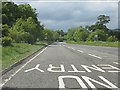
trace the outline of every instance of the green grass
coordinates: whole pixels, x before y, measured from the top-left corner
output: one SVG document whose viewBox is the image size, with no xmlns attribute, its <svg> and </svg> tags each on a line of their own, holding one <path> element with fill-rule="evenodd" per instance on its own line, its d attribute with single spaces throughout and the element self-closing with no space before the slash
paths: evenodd
<svg viewBox="0 0 120 90">
<path fill-rule="evenodd" d="M 44 43 L 37 43 L 36 45 L 32 45 L 23 43 L 14 43 L 13 46 L 2 47 L 2 69 L 4 69 L 8 67 L 21 59 L 31 54 L 41 48 L 46 44 Z"/>
<path fill-rule="evenodd" d="M 81 42 L 83 41 L 79 42 L 67 41 L 67 43 L 72 44 L 78 44 L 87 45 L 96 46 L 100 46 L 113 47 L 120 47 L 120 42 L 104 42 L 100 41 L 92 42 L 85 41 L 87 42 Z"/>
</svg>

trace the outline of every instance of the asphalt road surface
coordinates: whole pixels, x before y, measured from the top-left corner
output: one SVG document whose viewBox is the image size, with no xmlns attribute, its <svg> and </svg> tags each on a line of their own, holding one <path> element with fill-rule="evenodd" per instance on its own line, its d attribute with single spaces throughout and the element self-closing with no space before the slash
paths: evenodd
<svg viewBox="0 0 120 90">
<path fill-rule="evenodd" d="M 4 87 L 2 88 L 39 88 L 39 90 L 43 88 L 47 88 L 47 90 L 49 90 L 49 88 L 59 88 L 59 90 L 63 89 L 66 90 L 81 90 L 85 89 L 86 90 L 90 90 L 95 89 L 95 90 L 99 89 L 104 90 L 120 90 L 119 87 L 120 86 L 118 74 L 120 71 L 119 67 L 120 63 L 118 61 L 118 48 L 104 47 L 93 46 L 81 45 L 67 44 L 63 42 L 55 42 L 45 48 L 27 62 L 24 64 L 13 73 L 6 79 L 4 77 L 2 84 L 0 85 Z"/>
</svg>

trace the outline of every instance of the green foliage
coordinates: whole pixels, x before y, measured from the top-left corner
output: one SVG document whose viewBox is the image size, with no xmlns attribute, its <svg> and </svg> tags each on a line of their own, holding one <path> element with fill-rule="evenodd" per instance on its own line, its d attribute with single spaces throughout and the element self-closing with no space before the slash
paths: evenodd
<svg viewBox="0 0 120 90">
<path fill-rule="evenodd" d="M 97 24 L 102 25 L 107 24 L 105 23 L 109 23 L 110 19 L 110 17 L 108 16 L 103 15 L 99 15 L 97 18 L 98 22 L 97 20 Z"/>
<path fill-rule="evenodd" d="M 64 39 L 58 32 L 59 31 L 55 31 L 45 28 L 43 31 L 44 36 L 44 40 L 49 41 L 57 41 L 61 39 L 61 38 Z"/>
<path fill-rule="evenodd" d="M 40 34 L 41 28 L 40 30 L 38 25 L 37 25 L 32 17 L 30 17 L 26 20 L 24 20 L 21 18 L 17 19 L 15 24 L 13 26 L 9 31 L 10 31 L 9 36 L 13 38 L 12 39 L 16 42 L 24 42 L 28 43 L 33 44 L 37 41 L 37 37 L 38 39 Z"/>
<path fill-rule="evenodd" d="M 97 18 L 97 19 L 96 23 L 90 26 L 86 26 L 85 28 L 81 26 L 79 27 L 70 28 L 66 34 L 63 30 L 52 31 L 54 30 L 46 29 L 44 31 L 44 25 L 41 25 L 40 21 L 38 21 L 37 16 L 36 9 L 32 8 L 29 4 L 20 4 L 18 5 L 13 2 L 2 2 L 2 29 L 0 29 L 2 32 L 2 37 L 11 37 L 13 42 L 15 42 L 19 43 L 23 42 L 31 44 L 33 44 L 38 41 L 44 40 L 49 41 L 62 41 L 66 40 L 71 41 L 78 41 L 76 42 L 83 41 L 87 41 L 85 40 L 92 41 L 97 40 L 101 41 L 105 41 L 108 36 L 110 37 L 109 38 L 108 40 L 112 41 L 111 37 L 110 36 L 115 36 L 119 41 L 120 39 L 117 35 L 117 32 L 119 31 L 111 31 L 107 28 L 106 24 L 109 23 L 110 19 L 110 17 L 105 15 L 99 15 Z M 94 36 L 98 35 L 97 36 L 97 37 Z"/>
<path fill-rule="evenodd" d="M 5 25 L 2 25 L 2 30 L 1 28 L 2 36 L 2 37 L 7 36 L 8 36 L 9 31 L 9 27 L 6 23 Z"/>
<path fill-rule="evenodd" d="M 37 16 L 36 9 L 34 9 L 28 4 L 20 4 L 18 7 L 20 15 L 23 19 L 27 19 L 27 18 L 31 17 L 35 20 L 37 21 Z"/>
<path fill-rule="evenodd" d="M 3 37 L 2 40 L 2 45 L 5 46 L 10 46 L 12 42 L 12 38 L 8 37 Z"/>
<path fill-rule="evenodd" d="M 57 31 L 53 31 L 53 35 L 54 41 L 60 40 L 59 39 L 60 35 L 59 34 Z"/>
<path fill-rule="evenodd" d="M 53 41 L 54 40 L 53 36 L 53 32 L 49 29 L 46 28 L 44 31 L 44 39 L 48 41 Z"/>
<path fill-rule="evenodd" d="M 12 26 L 14 27 L 10 27 L 12 28 L 8 31 L 10 32 L 9 35 L 15 42 L 21 42 L 23 40 L 24 32 L 23 26 L 24 24 L 24 20 L 20 18 L 21 19 L 18 19 L 14 25 Z"/>
<path fill-rule="evenodd" d="M 109 23 L 110 19 L 110 17 L 108 16 L 103 15 L 99 15 L 97 18 L 97 20 L 95 24 L 88 27 L 88 30 L 93 32 L 97 30 L 98 29 L 102 30 L 107 33 L 108 33 L 108 29 L 109 30 L 105 24 Z"/>
<path fill-rule="evenodd" d="M 31 54 L 44 46 L 43 42 L 41 42 L 41 44 L 34 45 L 23 43 L 12 43 L 12 46 L 2 47 L 2 69 L 4 69 L 8 67 L 16 62 L 17 62 L 21 59 L 22 59 L 27 56 Z"/>
<path fill-rule="evenodd" d="M 57 30 L 57 32 L 62 38 L 64 35 L 65 34 L 63 30 Z"/>
<path fill-rule="evenodd" d="M 13 24 L 20 15 L 19 10 L 17 4 L 16 4 L 13 2 L 2 2 L 2 23 L 4 24 L 8 24 L 6 25 L 12 26 Z"/>
<path fill-rule="evenodd" d="M 74 33 L 74 35 L 73 36 L 75 41 L 86 41 L 86 39 L 87 39 L 89 34 L 87 30 L 83 28 L 78 28 Z"/>
<path fill-rule="evenodd" d="M 70 30 L 69 28 L 66 36 L 66 39 L 69 41 L 73 41 L 74 39 L 74 37 L 73 36 L 76 29 L 75 28 L 71 28 Z"/>
<path fill-rule="evenodd" d="M 107 38 L 107 41 L 112 42 L 118 41 L 116 40 L 118 39 L 114 36 L 111 36 Z"/>
<path fill-rule="evenodd" d="M 120 40 L 120 29 L 112 29 L 114 30 L 109 30 L 108 35 L 111 36 L 115 36 L 118 40 L 119 42 Z"/>
<path fill-rule="evenodd" d="M 3 32 L 2 37 L 7 36 L 12 38 L 14 42 L 21 43 L 19 42 L 24 42 L 28 43 L 33 44 L 38 40 L 43 40 L 40 38 L 43 38 L 42 32 L 44 29 L 43 25 L 41 25 L 37 18 L 37 14 L 35 9 L 34 9 L 28 4 L 22 4 L 18 5 L 13 2 L 3 2 L 2 5 L 3 6 L 2 9 L 2 18 L 4 26 L 3 24 L 2 28 L 3 27 L 2 32 L 2 34 Z"/>
<path fill-rule="evenodd" d="M 96 31 L 96 35 L 98 35 L 98 40 L 101 41 L 105 41 L 107 37 L 107 33 L 106 35 L 105 31 L 97 29 Z"/>
<path fill-rule="evenodd" d="M 9 21 L 9 20 L 6 14 L 2 14 L 2 23 L 5 24 L 10 24 L 8 23 Z"/>
<path fill-rule="evenodd" d="M 105 41 L 107 37 L 107 35 L 103 30 L 98 29 L 94 32 L 91 32 L 91 33 L 88 38 L 87 41 L 92 41 L 96 40 L 101 41 Z M 95 37 L 96 36 L 98 37 Z"/>
<path fill-rule="evenodd" d="M 81 27 L 75 27 L 77 28 L 72 28 L 68 30 L 66 37 L 69 42 L 70 40 L 73 41 L 86 41 L 89 35 L 89 33 L 85 28 Z"/>
<path fill-rule="evenodd" d="M 116 48 L 120 47 L 120 45 L 119 47 L 120 42 L 110 42 L 98 41 L 94 42 L 88 41 L 85 42 L 81 41 L 79 42 L 67 41 L 67 43 L 74 44 L 78 44 L 87 45 L 96 46 L 100 46 L 113 47 L 118 47 Z"/>
</svg>

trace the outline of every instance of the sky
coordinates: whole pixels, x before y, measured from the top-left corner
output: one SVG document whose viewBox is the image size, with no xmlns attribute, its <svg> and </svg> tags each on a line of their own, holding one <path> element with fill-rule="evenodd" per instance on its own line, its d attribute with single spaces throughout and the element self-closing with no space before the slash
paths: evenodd
<svg viewBox="0 0 120 90">
<path fill-rule="evenodd" d="M 37 0 L 33 1 L 25 1 L 14 0 L 14 2 L 18 4 L 22 3 L 26 3 L 30 4 L 34 9 L 35 7 L 38 14 L 38 20 L 40 20 L 42 24 L 44 24 L 46 28 L 49 28 L 54 30 L 58 30 L 58 29 L 66 31 L 70 28 L 74 27 L 90 25 L 95 24 L 96 20 L 97 22 L 97 17 L 100 15 L 105 15 L 110 16 L 111 21 L 106 25 L 111 29 L 119 28 L 118 27 L 118 4 L 117 0 L 111 1 L 106 0 L 108 1 L 103 0 L 91 1 L 89 0 L 85 1 L 78 0 L 80 1 L 74 1 L 70 0 L 62 1 L 57 0 L 52 1 L 48 0 L 41 1 Z"/>
</svg>

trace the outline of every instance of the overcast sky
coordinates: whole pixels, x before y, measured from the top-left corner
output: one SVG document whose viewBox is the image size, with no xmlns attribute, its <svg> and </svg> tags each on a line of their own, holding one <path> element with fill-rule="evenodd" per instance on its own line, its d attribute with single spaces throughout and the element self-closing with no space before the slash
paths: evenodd
<svg viewBox="0 0 120 90">
<path fill-rule="evenodd" d="M 45 26 L 45 27 L 56 30 L 57 29 L 61 29 L 65 31 L 69 28 L 72 27 L 83 26 L 87 25 L 91 25 L 95 23 L 97 19 L 98 16 L 102 14 L 110 16 L 111 20 L 107 25 L 110 29 L 117 28 L 118 28 L 118 2 L 105 1 L 100 0 L 94 1 L 71 2 L 57 2 L 58 0 L 54 2 L 41 2 L 37 0 L 36 1 L 18 2 L 16 1 L 17 5 L 19 3 L 26 3 L 30 4 L 33 8 L 36 8 L 38 14 L 38 18 Z M 48 1 L 50 0 L 46 0 Z"/>
</svg>

